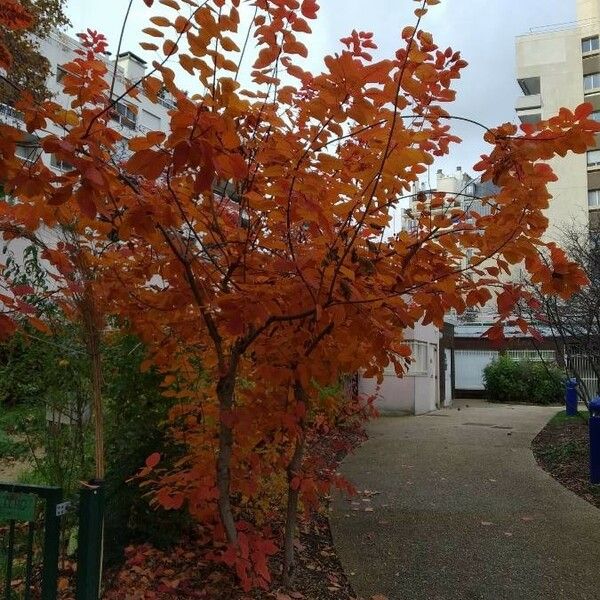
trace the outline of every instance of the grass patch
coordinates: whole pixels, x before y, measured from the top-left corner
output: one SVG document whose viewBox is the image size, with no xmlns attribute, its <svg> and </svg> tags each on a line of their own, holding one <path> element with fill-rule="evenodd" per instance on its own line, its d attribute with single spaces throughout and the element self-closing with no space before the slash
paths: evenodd
<svg viewBox="0 0 600 600">
<path fill-rule="evenodd" d="M 18 478 L 18 483 L 25 485 L 33 485 L 44 486 L 49 484 L 44 474 L 35 466 L 34 466 L 26 470 L 21 473 Z"/>
<path fill-rule="evenodd" d="M 548 426 L 560 426 L 566 423 L 570 423 L 580 421 L 589 422 L 589 413 L 586 409 L 582 409 L 574 416 L 567 416 L 566 411 L 564 410 L 559 412 L 549 421 Z"/>
<path fill-rule="evenodd" d="M 8 435 L 2 430 L 0 430 L 0 459 L 15 458 L 20 458 L 27 454 L 29 449 L 26 443 L 21 441 L 17 441 Z"/>
<path fill-rule="evenodd" d="M 576 441 L 571 441 L 561 444 L 548 446 L 539 450 L 539 456 L 546 460 L 549 466 L 559 465 L 565 461 L 572 459 L 583 453 L 586 454 L 587 450 L 586 446 L 580 442 Z"/>
</svg>

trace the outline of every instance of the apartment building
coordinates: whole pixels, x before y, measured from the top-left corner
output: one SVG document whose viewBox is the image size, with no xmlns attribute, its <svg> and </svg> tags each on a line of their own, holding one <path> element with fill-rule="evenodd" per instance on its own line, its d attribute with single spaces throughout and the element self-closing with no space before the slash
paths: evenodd
<svg viewBox="0 0 600 600">
<path fill-rule="evenodd" d="M 410 232 L 415 231 L 418 222 L 419 212 L 416 205 L 430 202 L 433 193 L 438 192 L 444 193 L 447 199 L 444 205 L 433 209 L 429 208 L 432 214 L 441 213 L 449 214 L 452 209 L 458 209 L 467 213 L 476 213 L 481 216 L 490 215 L 490 206 L 485 203 L 484 199 L 495 194 L 497 190 L 496 186 L 490 182 L 481 182 L 479 178 L 472 177 L 459 166 L 455 172 L 446 174 L 442 169 L 438 169 L 434 186 L 425 182 L 417 182 L 413 186 L 408 209 L 403 210 L 402 219 L 402 228 Z"/>
<path fill-rule="evenodd" d="M 584 102 L 590 102 L 594 108 L 593 118 L 600 120 L 600 0 L 577 0 L 577 22 L 538 28 L 516 39 L 516 59 L 517 79 L 523 93 L 516 101 L 516 112 L 522 123 L 535 122 L 549 118 L 558 113 L 561 107 L 573 108 Z M 600 136 L 598 146 L 584 155 L 569 154 L 566 158 L 556 158 L 550 163 L 559 179 L 549 187 L 553 198 L 547 213 L 550 222 L 547 234 L 548 239 L 560 241 L 561 228 L 574 226 L 600 228 Z"/>
<path fill-rule="evenodd" d="M 153 103 L 141 92 L 135 100 L 128 96 L 117 102 L 111 114 L 113 127 L 124 136 L 113 159 L 117 161 L 125 160 L 130 153 L 127 144 L 129 138 L 141 135 L 153 130 L 169 131 L 169 111 L 176 106 L 169 94 L 164 94 L 157 103 Z M 76 51 L 82 48 L 77 40 L 55 29 L 47 38 L 38 39 L 40 53 L 47 58 L 50 64 L 50 71 L 46 84 L 54 101 L 66 107 L 70 104 L 70 98 L 62 92 L 61 81 L 65 74 L 64 65 L 73 61 L 77 56 Z M 26 134 L 21 114 L 14 107 L 7 103 L 0 96 L 0 122 L 19 128 L 25 133 L 22 143 L 17 146 L 16 152 L 25 163 L 40 160 L 58 173 L 71 170 L 72 166 L 53 155 L 42 152 L 37 136 Z M 107 52 L 105 59 L 108 70 L 107 77 L 112 77 L 116 67 L 116 76 L 113 96 L 117 98 L 143 77 L 146 71 L 146 62 L 131 52 L 125 52 L 114 58 Z M 15 261 L 22 262 L 25 251 L 29 243 L 22 239 L 15 239 L 2 245 L 2 253 L 11 255 Z M 51 245 L 62 236 L 57 231 L 40 228 L 37 235 Z M 49 133 L 62 134 L 61 130 L 50 122 L 46 128 Z M 0 182 L 0 198 L 3 197 L 1 180 Z"/>
<path fill-rule="evenodd" d="M 516 39 L 516 76 L 523 94 L 516 101 L 517 116 L 522 123 L 533 123 L 551 118 L 563 107 L 574 108 L 584 102 L 590 102 L 594 106 L 593 118 L 600 120 L 600 0 L 577 0 L 577 21 L 534 29 Z M 553 159 L 550 163 L 558 178 L 549 188 L 552 199 L 546 212 L 549 222 L 546 240 L 560 242 L 564 228 L 600 229 L 600 135 L 598 144 L 585 155 L 571 154 Z M 482 371 L 500 352 L 482 337 L 495 318 L 495 306 L 491 303 L 479 311 L 472 311 L 461 316 L 448 315 L 447 319 L 455 325 L 454 349 L 455 371 L 455 385 L 458 395 L 480 394 L 483 389 Z M 493 186 L 483 186 L 460 169 L 448 175 L 438 170 L 435 187 L 421 184 L 413 189 L 414 195 L 422 191 L 426 197 L 434 191 L 447 193 L 447 205 L 484 214 L 487 206 L 481 205 L 477 197 L 494 194 Z M 548 340 L 532 345 L 531 339 L 518 331 L 505 329 L 507 340 L 502 350 L 517 359 L 524 358 L 536 360 L 557 358 L 553 344 Z M 414 197 L 403 219 L 403 227 L 410 231 L 416 226 L 416 201 Z"/>
<path fill-rule="evenodd" d="M 452 328 L 452 337 L 451 346 L 439 351 L 446 355 L 439 370 L 449 378 L 454 389 L 454 397 L 480 396 L 483 392 L 483 371 L 488 364 L 499 356 L 500 352 L 505 352 L 515 359 L 538 360 L 542 358 L 549 360 L 555 360 L 555 350 L 552 341 L 545 340 L 533 346 L 531 338 L 512 325 L 505 327 L 506 340 L 501 349 L 494 345 L 485 337 L 485 333 L 495 322 L 497 318 L 496 303 L 492 300 L 483 307 L 476 309 L 469 309 L 459 316 L 453 311 L 445 316 L 446 328 Z M 454 209 L 465 212 L 468 220 L 470 212 L 484 216 L 490 213 L 491 207 L 486 200 L 498 192 L 497 186 L 490 182 L 483 182 L 465 172 L 460 166 L 454 172 L 446 173 L 441 169 L 437 171 L 434 185 L 423 182 L 414 185 L 412 192 L 409 207 L 404 210 L 402 225 L 405 230 L 413 233 L 417 227 L 419 212 L 416 205 L 428 202 L 436 192 L 445 194 L 445 203 L 430 210 L 433 214 L 444 211 L 448 214 Z M 521 277 L 518 266 L 511 277 Z M 465 266 L 469 258 L 468 249 L 464 259 Z"/>
<path fill-rule="evenodd" d="M 173 101 L 166 93 L 157 103 L 153 103 L 141 92 L 136 100 L 128 97 L 117 103 L 112 115 L 114 128 L 118 129 L 126 139 L 153 130 L 168 131 L 169 125 L 168 111 L 175 106 Z M 61 81 L 65 73 L 63 65 L 76 58 L 75 51 L 81 48 L 78 41 L 57 30 L 51 33 L 47 38 L 38 40 L 40 45 L 40 53 L 50 61 L 50 74 L 47 81 L 47 86 L 55 101 L 66 105 L 70 101 L 62 92 Z M 116 60 L 116 78 L 114 90 L 115 97 L 119 97 L 124 91 L 144 75 L 147 67 L 145 61 L 131 52 L 125 52 L 114 58 L 108 53 L 105 58 L 110 77 L 114 73 Z M 68 170 L 70 165 L 59 162 L 52 156 L 42 155 L 33 136 L 29 136 L 17 150 L 23 160 L 34 160 L 39 158 L 56 170 Z M 0 122 L 23 128 L 23 124 L 19 112 L 0 98 Z M 123 144 L 124 158 L 127 152 Z"/>
</svg>

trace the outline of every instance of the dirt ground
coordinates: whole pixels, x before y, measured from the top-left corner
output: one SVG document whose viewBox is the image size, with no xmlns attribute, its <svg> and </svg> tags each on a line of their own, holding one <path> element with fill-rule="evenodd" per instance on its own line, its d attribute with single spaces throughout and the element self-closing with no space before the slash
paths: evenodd
<svg viewBox="0 0 600 600">
<path fill-rule="evenodd" d="M 600 485 L 591 485 L 589 481 L 589 443 L 588 424 L 586 416 L 583 412 L 579 417 L 567 418 L 561 415 L 551 421 L 538 435 L 532 443 L 532 448 L 539 464 L 556 479 L 566 487 L 592 504 L 600 508 Z"/>
</svg>

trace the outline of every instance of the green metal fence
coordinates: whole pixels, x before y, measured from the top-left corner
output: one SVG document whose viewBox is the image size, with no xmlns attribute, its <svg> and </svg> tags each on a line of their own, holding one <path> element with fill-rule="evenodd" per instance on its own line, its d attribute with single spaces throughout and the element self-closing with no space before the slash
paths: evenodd
<svg viewBox="0 0 600 600">
<path fill-rule="evenodd" d="M 61 530 L 61 517 L 66 513 L 70 503 L 63 501 L 62 490 L 57 487 L 35 486 L 0 483 L 0 600 L 57 600 Z M 101 582 L 104 502 L 104 490 L 101 481 L 92 481 L 82 485 L 79 496 L 79 507 L 75 525 L 78 531 L 77 574 L 75 585 L 77 600 L 95 600 L 99 599 Z"/>
<path fill-rule="evenodd" d="M 0 591 L 2 600 L 12 600 L 16 597 L 28 600 L 33 598 L 34 589 L 40 589 L 41 600 L 56 600 L 57 596 L 60 531 L 60 519 L 67 507 L 62 501 L 62 491 L 59 487 L 36 486 L 0 483 L 0 529 L 4 534 L 4 539 L 0 549 L 0 572 L 2 584 Z M 42 538 L 42 547 L 40 553 L 36 540 Z M 42 564 L 37 564 L 40 557 Z"/>
</svg>

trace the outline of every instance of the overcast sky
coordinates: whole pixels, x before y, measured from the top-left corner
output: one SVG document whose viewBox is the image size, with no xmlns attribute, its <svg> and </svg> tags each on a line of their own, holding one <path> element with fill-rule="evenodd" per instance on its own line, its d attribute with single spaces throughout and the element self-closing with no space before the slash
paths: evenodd
<svg viewBox="0 0 600 600">
<path fill-rule="evenodd" d="M 575 21 L 575 0 L 442 0 L 441 4 L 432 8 L 424 21 L 423 28 L 432 32 L 437 45 L 460 50 L 469 64 L 458 87 L 458 98 L 450 112 L 456 115 L 467 116 L 489 125 L 515 120 L 514 102 L 520 91 L 515 81 L 515 37 L 538 27 Z M 412 0 L 320 0 L 321 7 L 309 48 L 311 70 L 318 70 L 320 58 L 339 49 L 339 39 L 355 29 L 373 31 L 382 56 L 390 56 L 400 44 L 400 31 L 405 25 L 414 23 L 413 11 L 416 5 Z M 123 0 L 69 0 L 69 11 L 74 33 L 90 27 L 103 33 L 108 37 L 113 53 L 116 49 L 120 27 L 127 2 Z M 460 165 L 468 172 L 485 149 L 480 128 L 455 125 L 457 134 L 465 140 L 450 156 L 434 165 L 450 172 Z M 152 11 L 146 8 L 142 0 L 134 0 L 134 9 L 127 26 L 123 50 L 130 50 L 152 60 L 153 56 L 144 53 L 138 46 L 143 37 L 140 30 L 147 25 Z M 184 82 L 181 87 L 189 87 L 190 83 Z"/>
</svg>

